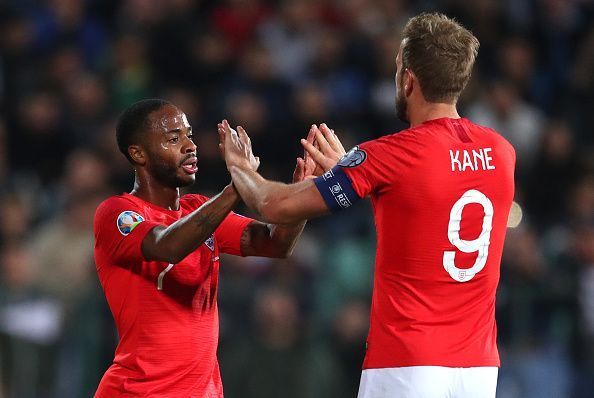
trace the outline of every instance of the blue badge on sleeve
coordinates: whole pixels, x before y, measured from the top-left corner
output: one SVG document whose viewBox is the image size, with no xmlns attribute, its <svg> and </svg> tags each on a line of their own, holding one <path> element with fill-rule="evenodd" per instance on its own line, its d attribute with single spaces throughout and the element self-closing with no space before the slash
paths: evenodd
<svg viewBox="0 0 594 398">
<path fill-rule="evenodd" d="M 363 163 L 367 159 L 367 155 L 365 151 L 359 148 L 359 146 L 355 146 L 350 150 L 338 161 L 338 165 L 342 167 L 354 167 L 358 166 Z"/>
<path fill-rule="evenodd" d="M 120 213 L 117 219 L 117 227 L 120 233 L 125 236 L 131 233 L 135 227 L 139 224 L 144 221 L 143 217 L 137 213 L 133 211 L 124 211 Z"/>
</svg>

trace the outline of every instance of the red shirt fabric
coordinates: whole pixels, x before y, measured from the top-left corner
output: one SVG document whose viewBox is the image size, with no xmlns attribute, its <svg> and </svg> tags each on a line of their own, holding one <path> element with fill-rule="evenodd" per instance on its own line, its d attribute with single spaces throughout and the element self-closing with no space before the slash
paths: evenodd
<svg viewBox="0 0 594 398">
<path fill-rule="evenodd" d="M 500 366 L 496 340 L 495 299 L 500 273 L 500 264 L 509 212 L 514 194 L 515 153 L 513 147 L 495 131 L 475 124 L 466 119 L 442 118 L 426 122 L 416 127 L 362 144 L 348 153 L 338 166 L 347 176 L 350 186 L 360 198 L 371 196 L 377 235 L 377 247 L 370 326 L 364 369 L 411 366 L 440 366 L 455 367 Z M 334 197 L 344 208 L 350 203 L 339 194 L 347 191 L 344 182 Z"/>
<path fill-rule="evenodd" d="M 129 397 L 196 397 L 221 398 L 223 393 L 216 353 L 218 341 L 219 325 L 216 297 L 218 284 L 219 252 L 240 255 L 240 239 L 244 229 L 253 220 L 233 213 L 227 216 L 210 238 L 180 262 L 174 265 L 158 261 L 146 261 L 141 252 L 141 242 L 149 231 L 157 225 L 167 226 L 201 206 L 209 198 L 198 195 L 185 195 L 180 200 L 180 209 L 176 211 L 167 210 L 129 194 L 109 197 L 97 208 L 94 224 L 96 269 L 116 324 L 120 339 L 113 363 L 102 378 L 95 397 L 100 398 Z"/>
</svg>

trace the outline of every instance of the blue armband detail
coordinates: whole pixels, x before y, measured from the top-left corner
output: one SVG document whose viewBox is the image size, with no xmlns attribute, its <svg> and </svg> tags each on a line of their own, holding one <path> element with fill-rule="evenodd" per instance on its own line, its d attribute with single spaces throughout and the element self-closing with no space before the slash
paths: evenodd
<svg viewBox="0 0 594 398">
<path fill-rule="evenodd" d="M 361 199 L 356 193 L 348 176 L 340 166 L 336 166 L 321 176 L 314 179 L 314 183 L 321 194 L 328 207 L 332 212 L 349 207 L 354 203 Z"/>
</svg>

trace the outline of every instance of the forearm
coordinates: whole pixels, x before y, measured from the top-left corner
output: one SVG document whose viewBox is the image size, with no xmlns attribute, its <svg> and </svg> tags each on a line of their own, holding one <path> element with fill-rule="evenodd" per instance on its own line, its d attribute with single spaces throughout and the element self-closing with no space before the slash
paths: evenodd
<svg viewBox="0 0 594 398">
<path fill-rule="evenodd" d="M 295 245 L 305 226 L 306 221 L 302 221 L 294 224 L 269 224 L 271 241 L 274 246 L 278 247 L 279 253 L 279 257 L 287 257 L 291 255 Z"/>
<path fill-rule="evenodd" d="M 292 224 L 277 225 L 275 224 L 267 224 L 255 221 L 248 225 L 242 236 L 241 242 L 242 254 L 246 256 L 255 256 L 279 258 L 285 258 L 291 255 L 293 248 L 305 225 L 305 221 Z"/>
<path fill-rule="evenodd" d="M 265 179 L 255 171 L 232 166 L 229 170 L 233 180 L 233 184 L 246 205 L 258 213 L 259 215 L 264 216 L 266 212 L 266 208 L 271 206 L 272 198 L 281 196 L 283 189 L 288 186 L 286 184 L 270 181 Z"/>
<path fill-rule="evenodd" d="M 328 209 L 314 183 L 311 179 L 306 180 L 292 184 L 285 184 L 267 180 L 254 171 L 233 166 L 229 169 L 235 187 L 246 204 L 258 213 L 263 221 L 273 224 L 295 224 L 310 218 L 329 213 Z"/>
<path fill-rule="evenodd" d="M 177 263 L 199 247 L 216 229 L 229 213 L 238 203 L 240 199 L 235 189 L 230 184 L 218 194 L 211 198 L 196 210 L 165 228 L 157 228 L 145 238 L 142 245 L 143 253 L 148 260 L 166 261 L 172 263 Z"/>
</svg>

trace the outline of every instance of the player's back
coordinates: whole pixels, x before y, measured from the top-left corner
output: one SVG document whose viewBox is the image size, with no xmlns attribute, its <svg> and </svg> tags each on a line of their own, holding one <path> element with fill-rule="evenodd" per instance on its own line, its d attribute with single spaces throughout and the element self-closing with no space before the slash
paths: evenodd
<svg viewBox="0 0 594 398">
<path fill-rule="evenodd" d="M 483 366 L 499 366 L 499 359 L 496 344 L 495 293 L 499 278 L 499 269 L 508 215 L 513 195 L 515 154 L 510 144 L 494 131 L 476 125 L 465 119 L 443 118 L 427 122 L 417 127 L 361 145 L 369 159 L 362 172 L 376 173 L 375 186 L 370 192 L 374 208 L 378 240 L 371 322 L 365 368 L 376 368 L 427 365 L 458 367 Z M 348 171 L 356 185 L 356 167 Z"/>
</svg>

